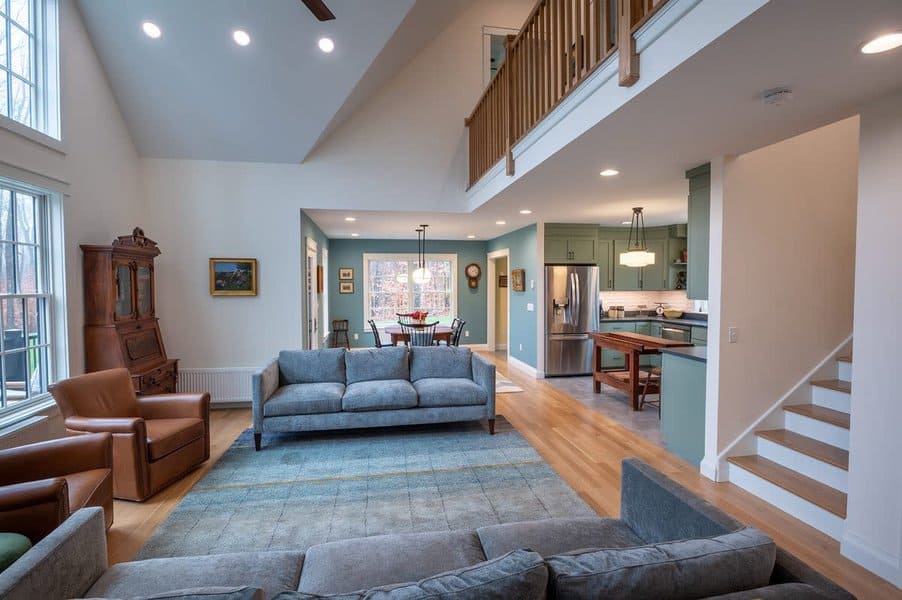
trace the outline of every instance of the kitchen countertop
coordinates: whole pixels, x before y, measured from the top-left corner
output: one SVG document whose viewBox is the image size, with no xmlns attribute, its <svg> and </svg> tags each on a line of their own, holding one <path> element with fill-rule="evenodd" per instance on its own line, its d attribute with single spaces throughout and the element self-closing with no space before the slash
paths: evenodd
<svg viewBox="0 0 902 600">
<path fill-rule="evenodd" d="M 702 327 L 707 328 L 708 325 L 706 315 L 702 318 L 688 318 L 684 317 L 671 319 L 654 315 L 648 316 L 641 316 L 634 315 L 621 318 L 611 318 L 606 316 L 600 319 L 599 323 L 614 322 L 658 322 L 666 324 L 689 326 Z"/>
<path fill-rule="evenodd" d="M 690 346 L 688 347 L 683 347 L 662 349 L 661 352 L 705 363 L 707 362 L 707 346 Z"/>
</svg>

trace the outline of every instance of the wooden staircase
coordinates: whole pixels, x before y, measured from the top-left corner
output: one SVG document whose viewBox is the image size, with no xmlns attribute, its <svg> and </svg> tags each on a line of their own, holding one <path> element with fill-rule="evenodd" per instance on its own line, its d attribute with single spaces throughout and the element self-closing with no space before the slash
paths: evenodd
<svg viewBox="0 0 902 600">
<path fill-rule="evenodd" d="M 755 432 L 757 455 L 728 457 L 730 481 L 836 539 L 841 538 L 845 516 L 848 486 L 849 440 L 851 397 L 852 356 L 839 357 L 836 362 L 837 378 L 810 382 L 811 403 L 783 406 L 783 428 Z"/>
</svg>

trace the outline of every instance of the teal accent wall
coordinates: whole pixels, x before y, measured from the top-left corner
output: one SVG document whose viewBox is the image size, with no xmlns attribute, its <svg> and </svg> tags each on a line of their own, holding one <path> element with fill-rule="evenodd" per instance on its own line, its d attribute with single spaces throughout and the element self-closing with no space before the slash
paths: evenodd
<svg viewBox="0 0 902 600">
<path fill-rule="evenodd" d="M 516 292 L 510 287 L 509 319 L 510 325 L 510 341 L 509 352 L 511 356 L 533 367 L 537 367 L 537 317 L 539 308 L 536 304 L 537 290 L 529 287 L 530 280 L 536 280 L 538 275 L 537 247 L 537 225 L 531 225 L 488 241 L 485 252 L 507 249 L 510 251 L 509 262 L 509 269 L 525 269 L 526 290 L 522 292 Z M 527 311 L 527 303 L 533 303 L 537 311 Z"/>
<path fill-rule="evenodd" d="M 307 348 L 307 326 L 305 316 L 307 311 L 306 302 L 306 260 L 307 238 L 313 239 L 317 245 L 317 265 L 323 265 L 322 257 L 324 248 L 329 253 L 331 265 L 331 258 L 330 241 L 315 222 L 301 209 L 301 223 L 300 227 L 301 235 L 301 269 L 302 273 L 301 284 L 301 299 L 300 303 L 302 314 L 301 320 L 302 326 L 301 339 L 303 348 Z M 323 303 L 321 299 L 318 303 L 317 317 L 320 333 L 320 348 L 323 344 L 323 335 L 329 328 L 329 324 L 324 323 Z M 313 275 L 315 285 L 316 274 Z M 330 313 L 333 311 L 330 306 Z"/>
<path fill-rule="evenodd" d="M 334 239 L 329 242 L 329 277 L 330 319 L 348 319 L 351 345 L 357 347 L 374 346 L 373 336 L 364 319 L 363 294 L 363 255 L 370 253 L 417 253 L 417 240 Z M 486 270 L 486 241 L 463 241 L 427 240 L 427 250 L 428 254 L 457 254 L 457 313 L 466 323 L 464 330 L 469 332 L 469 337 L 461 337 L 461 344 L 483 344 L 487 342 L 486 323 L 487 297 L 485 276 Z M 354 270 L 354 294 L 338 294 L 338 269 L 347 266 Z M 471 263 L 478 263 L 483 273 L 476 289 L 469 289 L 464 272 L 465 267 Z M 354 333 L 359 334 L 359 339 L 354 340 Z"/>
</svg>

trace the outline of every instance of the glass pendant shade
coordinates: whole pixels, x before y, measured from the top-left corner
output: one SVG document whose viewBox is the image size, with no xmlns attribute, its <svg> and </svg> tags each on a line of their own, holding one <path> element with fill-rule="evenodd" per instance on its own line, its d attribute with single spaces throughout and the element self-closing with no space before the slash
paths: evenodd
<svg viewBox="0 0 902 600">
<path fill-rule="evenodd" d="M 422 267 L 417 269 L 413 272 L 412 277 L 413 281 L 417 284 L 423 284 L 428 283 L 431 279 L 431 272 L 424 267 Z"/>
<path fill-rule="evenodd" d="M 655 264 L 655 253 L 645 250 L 633 250 L 631 251 L 620 253 L 620 264 L 624 266 L 633 267 L 643 267 Z"/>
<path fill-rule="evenodd" d="M 634 208 L 630 228 L 628 244 L 628 251 L 620 253 L 619 264 L 628 267 L 644 267 L 655 264 L 655 254 L 647 249 L 643 210 L 641 207 Z"/>
</svg>

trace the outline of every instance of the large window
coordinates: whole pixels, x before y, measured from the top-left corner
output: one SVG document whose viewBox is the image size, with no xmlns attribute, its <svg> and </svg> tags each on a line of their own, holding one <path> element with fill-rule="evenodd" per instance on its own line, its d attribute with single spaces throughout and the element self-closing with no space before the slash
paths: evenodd
<svg viewBox="0 0 902 600">
<path fill-rule="evenodd" d="M 456 315 L 456 255 L 427 255 L 427 267 L 432 275 L 430 280 L 423 284 L 416 284 L 411 276 L 417 267 L 417 257 L 413 254 L 396 255 L 364 254 L 364 320 L 373 319 L 380 327 L 397 322 L 397 314 L 418 310 L 429 311 L 429 321 L 436 320 L 446 324 L 451 322 Z"/>
<path fill-rule="evenodd" d="M 0 115 L 59 139 L 58 114 L 57 38 L 56 25 L 56 0 L 0 0 Z"/>
<path fill-rule="evenodd" d="M 47 222 L 48 198 L 0 184 L 0 319 L 3 331 L 0 343 L 0 410 L 26 403 L 47 391 L 51 354 L 49 277 L 47 243 Z"/>
</svg>

